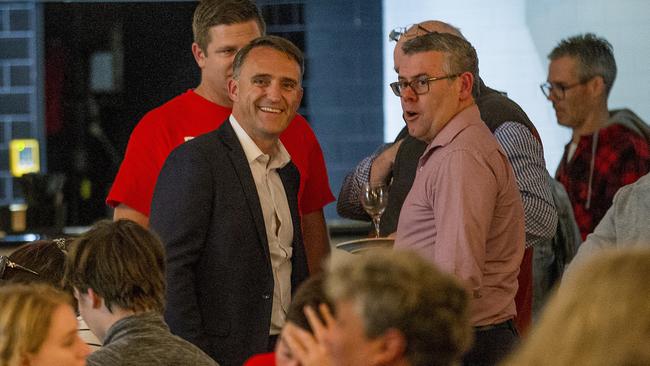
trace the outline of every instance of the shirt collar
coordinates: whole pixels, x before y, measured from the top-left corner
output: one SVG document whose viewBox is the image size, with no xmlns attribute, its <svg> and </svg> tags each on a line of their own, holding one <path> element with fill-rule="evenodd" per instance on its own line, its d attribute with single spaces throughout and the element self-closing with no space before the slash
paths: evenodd
<svg viewBox="0 0 650 366">
<path fill-rule="evenodd" d="M 442 129 L 434 138 L 430 144 L 428 145 L 420 159 L 421 163 L 424 162 L 435 148 L 445 146 L 452 142 L 459 133 L 470 126 L 481 122 L 481 118 L 479 110 L 475 103 L 456 114 Z"/>
<path fill-rule="evenodd" d="M 277 152 L 273 157 L 266 154 L 258 147 L 252 139 L 241 126 L 233 115 L 231 114 L 229 118 L 229 121 L 244 151 L 246 157 L 249 164 L 257 160 L 265 162 L 270 161 L 269 167 L 274 168 L 282 168 L 292 159 L 282 142 L 278 139 L 277 144 Z"/>
<path fill-rule="evenodd" d="M 476 123 L 476 121 L 481 119 L 479 110 L 476 104 L 474 104 L 466 108 L 455 115 L 442 129 L 434 138 L 427 148 L 430 149 L 435 147 L 444 146 L 448 144 L 462 131 L 466 128 Z"/>
</svg>

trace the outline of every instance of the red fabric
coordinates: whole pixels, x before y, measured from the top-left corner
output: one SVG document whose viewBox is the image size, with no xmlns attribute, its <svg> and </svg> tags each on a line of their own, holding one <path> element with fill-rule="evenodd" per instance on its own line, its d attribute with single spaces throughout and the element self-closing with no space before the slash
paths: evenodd
<svg viewBox="0 0 650 366">
<path fill-rule="evenodd" d="M 156 180 L 165 160 L 171 151 L 190 137 L 195 137 L 216 129 L 229 117 L 231 110 L 212 103 L 190 90 L 146 114 L 132 132 L 123 161 L 106 201 L 108 205 L 114 207 L 122 203 L 148 216 Z M 322 151 L 314 134 L 307 122 L 302 116 L 298 114 L 280 137 L 301 175 L 299 198 L 299 207 L 302 214 L 310 213 L 320 209 L 334 200 L 329 184 Z"/>
<path fill-rule="evenodd" d="M 532 322 L 533 283 L 533 247 L 525 249 L 518 277 L 518 282 L 519 286 L 515 298 L 515 303 L 517 312 L 517 316 L 515 318 L 515 325 L 520 335 L 525 335 Z"/>
<path fill-rule="evenodd" d="M 275 358 L 275 353 L 264 353 L 266 354 L 261 354 L 253 356 L 247 360 L 244 364 L 244 366 L 274 366 L 276 365 Z"/>
<path fill-rule="evenodd" d="M 557 173 L 557 179 L 565 188 L 573 207 L 574 214 L 584 242 L 587 235 L 593 231 L 611 205 L 614 195 L 620 187 L 633 183 L 650 170 L 650 155 L 648 144 L 644 138 L 620 124 L 614 124 L 599 131 L 592 182 L 591 205 L 587 209 L 588 191 L 593 139 L 592 135 L 582 136 L 579 141 L 572 160 L 567 164 L 566 160 L 569 144 L 566 148 Z"/>
</svg>

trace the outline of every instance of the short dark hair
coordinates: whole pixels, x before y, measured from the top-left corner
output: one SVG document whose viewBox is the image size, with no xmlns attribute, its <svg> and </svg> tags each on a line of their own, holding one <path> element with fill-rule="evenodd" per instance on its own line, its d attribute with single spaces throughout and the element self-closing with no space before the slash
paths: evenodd
<svg viewBox="0 0 650 366">
<path fill-rule="evenodd" d="M 326 304 L 334 313 L 334 308 L 333 304 L 326 295 L 324 287 L 324 278 L 323 274 L 319 274 L 312 276 L 300 285 L 295 294 L 289 307 L 287 314 L 286 321 L 294 324 L 303 329 L 313 332 L 304 312 L 304 307 L 309 306 L 314 309 L 319 317 L 322 316 L 317 307 L 321 304 Z"/>
<path fill-rule="evenodd" d="M 104 220 L 97 223 L 88 231 L 72 242 L 69 249 L 65 280 L 72 286 L 82 292 L 86 292 L 90 288 L 103 298 L 110 312 L 112 306 L 118 306 L 123 309 L 139 312 L 148 311 L 157 311 L 161 313 L 164 309 L 165 287 L 164 270 L 165 272 L 164 249 L 160 241 L 153 233 L 130 220 L 121 220 L 114 222 Z"/>
<path fill-rule="evenodd" d="M 304 57 L 302 51 L 290 41 L 284 38 L 276 36 L 264 36 L 255 39 L 245 46 L 240 49 L 236 55 L 233 62 L 233 78 L 237 79 L 237 78 L 246 59 L 251 50 L 260 47 L 266 47 L 274 49 L 285 54 L 296 62 L 300 67 L 300 75 L 302 76 L 304 72 Z"/>
<path fill-rule="evenodd" d="M 551 61 L 566 56 L 574 57 L 577 61 L 577 70 L 580 81 L 584 82 L 596 76 L 602 76 L 605 85 L 607 96 L 613 86 L 617 72 L 617 68 L 613 52 L 613 47 L 607 40 L 592 33 L 587 33 L 574 36 L 564 39 L 552 50 L 548 56 Z"/>
<path fill-rule="evenodd" d="M 259 9 L 251 0 L 201 0 L 194 12 L 192 25 L 194 40 L 203 51 L 207 51 L 207 45 L 211 42 L 209 30 L 213 27 L 220 25 L 228 25 L 247 22 L 252 20 L 256 22 L 262 35 L 266 34 L 266 25 Z"/>
<path fill-rule="evenodd" d="M 38 282 L 46 283 L 60 289 L 63 288 L 63 281 L 66 259 L 66 255 L 57 242 L 50 240 L 40 240 L 22 245 L 9 255 L 9 259 L 14 262 L 38 273 L 38 275 L 32 273 L 18 268 L 7 268 L 3 277 L 7 282 L 28 284 Z M 58 241 L 63 239 L 56 239 Z"/>
<path fill-rule="evenodd" d="M 475 99 L 478 95 L 479 66 L 477 54 L 475 48 L 466 40 L 453 34 L 447 33 L 433 32 L 413 38 L 405 42 L 402 46 L 402 50 L 405 55 L 409 55 L 431 51 L 436 51 L 444 53 L 446 55 L 443 67 L 448 75 L 460 74 L 466 72 L 470 72 L 473 76 L 474 82 L 472 90 L 472 94 Z"/>
</svg>

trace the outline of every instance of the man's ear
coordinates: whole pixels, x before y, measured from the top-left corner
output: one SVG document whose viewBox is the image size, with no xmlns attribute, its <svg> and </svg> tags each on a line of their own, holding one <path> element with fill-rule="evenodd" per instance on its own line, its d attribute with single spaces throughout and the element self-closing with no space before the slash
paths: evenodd
<svg viewBox="0 0 650 366">
<path fill-rule="evenodd" d="M 201 48 L 195 41 L 192 45 L 192 53 L 197 64 L 201 69 L 204 68 L 204 67 L 206 63 L 205 59 L 207 56 L 203 50 Z"/>
<path fill-rule="evenodd" d="M 605 85 L 604 80 L 601 76 L 596 76 L 587 82 L 587 83 L 590 93 L 594 96 L 605 96 L 606 94 L 606 89 Z"/>
<path fill-rule="evenodd" d="M 98 295 L 92 288 L 89 288 L 86 295 L 91 302 L 92 306 L 93 309 L 97 309 L 101 307 L 103 303 L 103 298 Z"/>
<path fill-rule="evenodd" d="M 239 83 L 240 82 L 236 79 L 232 78 L 228 80 L 228 88 L 229 98 L 234 102 L 238 101 Z"/>
<path fill-rule="evenodd" d="M 406 338 L 402 332 L 396 329 L 392 328 L 389 329 L 380 336 L 373 340 L 373 342 L 377 342 L 372 356 L 371 357 L 371 364 L 376 365 L 396 364 L 400 360 L 405 359 L 406 346 L 407 346 Z"/>
<path fill-rule="evenodd" d="M 474 76 L 469 72 L 465 72 L 457 77 L 461 80 L 459 97 L 462 101 L 466 100 L 472 97 L 472 91 L 474 86 Z"/>
</svg>

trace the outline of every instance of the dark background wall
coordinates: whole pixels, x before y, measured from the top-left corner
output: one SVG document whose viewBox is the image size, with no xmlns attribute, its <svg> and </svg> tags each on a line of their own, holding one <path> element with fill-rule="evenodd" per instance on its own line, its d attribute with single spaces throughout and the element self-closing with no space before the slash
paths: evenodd
<svg viewBox="0 0 650 366">
<path fill-rule="evenodd" d="M 310 120 L 323 149 L 332 188 L 336 197 L 344 177 L 362 158 L 372 153 L 383 140 L 383 100 L 382 12 L 381 1 L 351 0 L 334 0 L 330 1 L 305 1 L 306 27 L 306 50 L 309 60 L 309 78 L 307 82 Z M 325 209 L 328 218 L 337 217 L 333 203 Z"/>
</svg>

